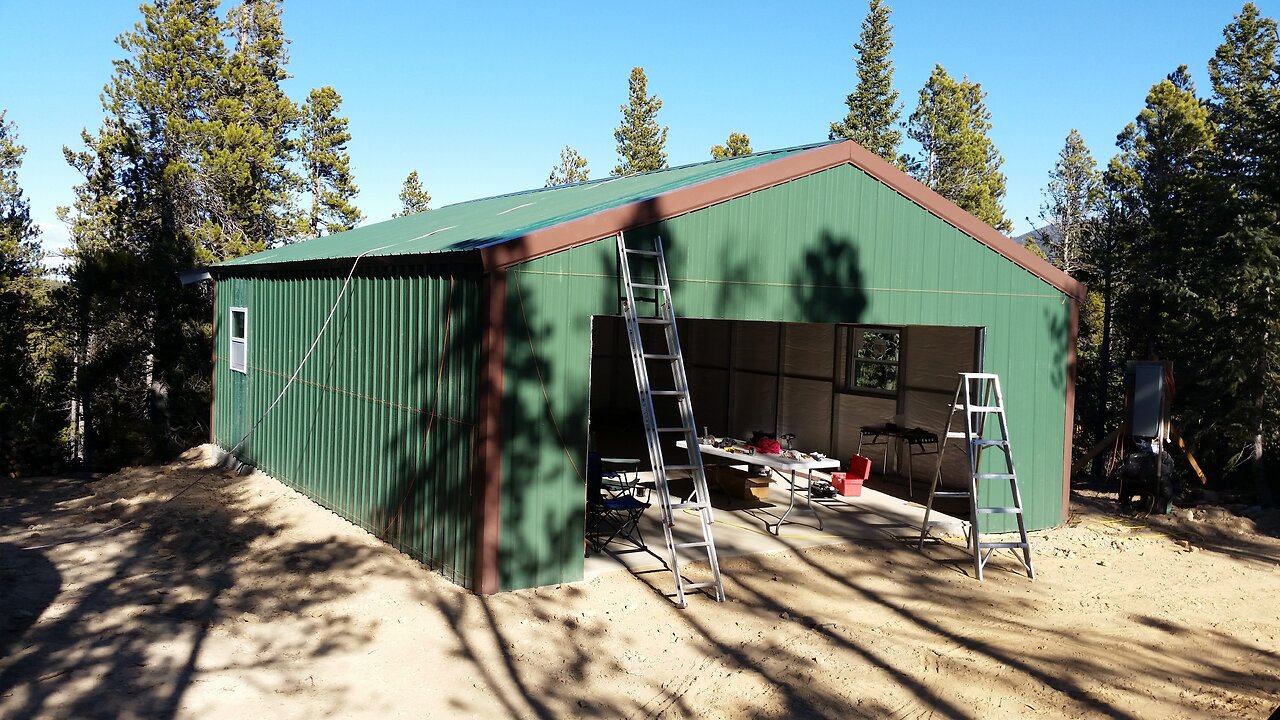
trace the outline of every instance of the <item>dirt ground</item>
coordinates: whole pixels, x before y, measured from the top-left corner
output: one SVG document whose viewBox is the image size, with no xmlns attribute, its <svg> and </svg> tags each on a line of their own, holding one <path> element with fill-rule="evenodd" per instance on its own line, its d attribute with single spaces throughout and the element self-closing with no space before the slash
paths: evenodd
<svg viewBox="0 0 1280 720">
<path fill-rule="evenodd" d="M 1032 534 L 1038 578 L 1031 582 L 1010 557 L 995 558 L 979 584 L 960 547 L 937 546 L 921 551 L 888 539 L 725 560 L 726 604 L 696 596 L 684 611 L 662 596 L 670 576 L 605 575 L 592 581 L 481 598 L 469 594 L 268 477 L 208 469 L 204 448 L 169 466 L 130 469 L 107 477 L 0 480 L 0 718 L 334 717 L 672 717 L 1267 718 L 1280 704 L 1280 544 L 1276 516 L 1251 508 L 1204 506 L 1142 523 L 1115 517 L 1105 497 L 1081 493 L 1068 526 Z M 24 549 L 97 532 L 129 520 L 118 532 L 39 549 Z"/>
</svg>

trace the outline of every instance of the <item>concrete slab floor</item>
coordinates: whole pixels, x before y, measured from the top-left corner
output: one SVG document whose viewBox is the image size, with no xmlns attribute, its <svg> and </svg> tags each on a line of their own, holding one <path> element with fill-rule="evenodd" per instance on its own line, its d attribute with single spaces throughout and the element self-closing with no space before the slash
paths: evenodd
<svg viewBox="0 0 1280 720">
<path fill-rule="evenodd" d="M 719 558 L 846 543 L 856 544 L 857 540 L 918 539 L 924 513 L 923 505 L 863 487 L 861 497 L 814 498 L 812 511 L 807 510 L 803 479 L 799 479 L 794 509 L 776 536 L 768 528 L 786 511 L 788 503 L 788 483 L 775 477 L 768 488 L 768 499 L 756 502 L 732 499 L 713 488 L 712 498 L 715 515 L 712 531 Z M 666 568 L 667 551 L 660 520 L 661 514 L 656 493 L 650 492 L 647 501 L 652 503 L 639 524 L 646 547 L 642 548 L 618 539 L 603 552 L 591 551 L 585 560 L 584 580 L 622 570 L 638 573 Z M 930 519 L 932 537 L 959 538 L 963 532 L 964 521 L 934 510 Z M 697 518 L 686 509 L 673 530 L 677 543 L 701 541 Z M 706 554 L 700 548 L 681 551 L 681 562 L 706 562 Z M 640 485 L 652 486 L 650 473 L 640 473 Z M 674 481 L 671 487 L 678 503 L 681 491 L 680 481 Z"/>
</svg>

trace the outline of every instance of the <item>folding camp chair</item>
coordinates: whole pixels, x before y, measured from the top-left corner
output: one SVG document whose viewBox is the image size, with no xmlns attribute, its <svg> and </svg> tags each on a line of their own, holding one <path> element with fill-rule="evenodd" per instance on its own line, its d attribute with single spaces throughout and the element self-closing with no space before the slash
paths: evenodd
<svg viewBox="0 0 1280 720">
<path fill-rule="evenodd" d="M 641 517 L 650 504 L 636 496 L 640 489 L 636 472 L 629 479 L 624 472 L 604 473 L 600 455 L 594 452 L 589 454 L 587 466 L 588 481 L 586 531 L 589 547 L 597 552 L 604 551 L 606 546 L 617 541 L 624 541 L 638 549 L 644 548 L 645 544 L 639 525 Z"/>
</svg>

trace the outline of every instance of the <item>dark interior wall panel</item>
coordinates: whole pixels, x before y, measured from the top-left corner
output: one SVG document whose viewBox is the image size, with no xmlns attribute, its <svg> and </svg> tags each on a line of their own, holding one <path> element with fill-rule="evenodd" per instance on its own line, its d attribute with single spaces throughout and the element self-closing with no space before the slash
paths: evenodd
<svg viewBox="0 0 1280 720">
<path fill-rule="evenodd" d="M 775 427 L 777 414 L 778 384 L 777 375 L 771 374 L 739 371 L 735 373 L 732 400 L 734 411 L 728 426 L 719 431 L 712 427 L 713 434 L 730 436 L 740 438 L 749 438 L 754 430 L 772 432 Z"/>
<path fill-rule="evenodd" d="M 904 426 L 925 428 L 942 436 L 949 418 L 959 373 L 974 371 L 974 354 L 977 329 L 931 326 L 913 326 L 905 329 L 904 343 L 906 350 L 901 374 L 903 387 L 900 420 Z M 962 445 L 953 443 L 943 457 L 943 482 L 950 487 L 964 487 L 967 482 L 967 462 Z M 928 456 L 914 459 L 916 478 L 927 477 L 935 471 L 937 457 Z M 962 417 L 956 414 L 956 420 L 962 423 Z"/>
<path fill-rule="evenodd" d="M 740 322 L 735 325 L 733 351 L 735 368 L 739 370 L 776 374 L 778 369 L 778 351 L 780 340 L 780 327 L 779 323 L 763 322 Z"/>
<path fill-rule="evenodd" d="M 907 349 L 901 372 L 903 386 L 909 391 L 934 391 L 949 395 L 954 393 L 958 372 L 973 372 L 974 350 L 976 329 L 969 327 L 911 326 L 904 329 L 904 344 Z"/>
<path fill-rule="evenodd" d="M 692 320 L 680 319 L 680 338 L 687 364 L 723 368 L 729 368 L 732 322 L 719 320 Z"/>
<path fill-rule="evenodd" d="M 833 374 L 836 325 L 792 323 L 786 325 L 784 334 L 783 373 L 789 376 L 830 379 Z"/>
<path fill-rule="evenodd" d="M 729 372 L 725 369 L 694 367 L 688 369 L 691 393 L 698 433 L 702 434 L 704 426 L 714 434 L 714 428 L 726 427 L 729 423 L 728 408 Z"/>
<path fill-rule="evenodd" d="M 782 377 L 782 395 L 777 429 L 779 434 L 787 433 L 796 434 L 795 447 L 805 450 L 814 450 L 829 453 L 832 424 L 832 384 L 828 382 L 790 377 Z"/>
<path fill-rule="evenodd" d="M 837 441 L 836 456 L 843 462 L 847 462 L 857 449 L 859 428 L 863 425 L 879 424 L 893 421 L 896 411 L 896 400 L 891 397 L 846 394 L 842 393 L 837 397 L 837 410 L 840 432 Z M 875 462 L 877 472 L 882 470 L 884 447 L 878 446 L 873 448 L 868 448 L 865 454 Z"/>
</svg>

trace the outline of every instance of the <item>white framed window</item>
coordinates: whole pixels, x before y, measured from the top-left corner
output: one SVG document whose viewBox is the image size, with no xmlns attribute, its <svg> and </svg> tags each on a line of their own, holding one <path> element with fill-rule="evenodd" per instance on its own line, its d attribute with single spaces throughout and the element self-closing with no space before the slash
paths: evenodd
<svg viewBox="0 0 1280 720">
<path fill-rule="evenodd" d="M 896 328 L 864 326 L 844 326 L 846 354 L 844 392 L 886 395 L 895 395 L 898 389 L 899 364 L 902 346 L 900 330 Z"/>
<path fill-rule="evenodd" d="M 244 307 L 230 307 L 229 347 L 229 365 L 231 370 L 247 374 L 247 346 L 248 324 L 248 310 Z"/>
</svg>

